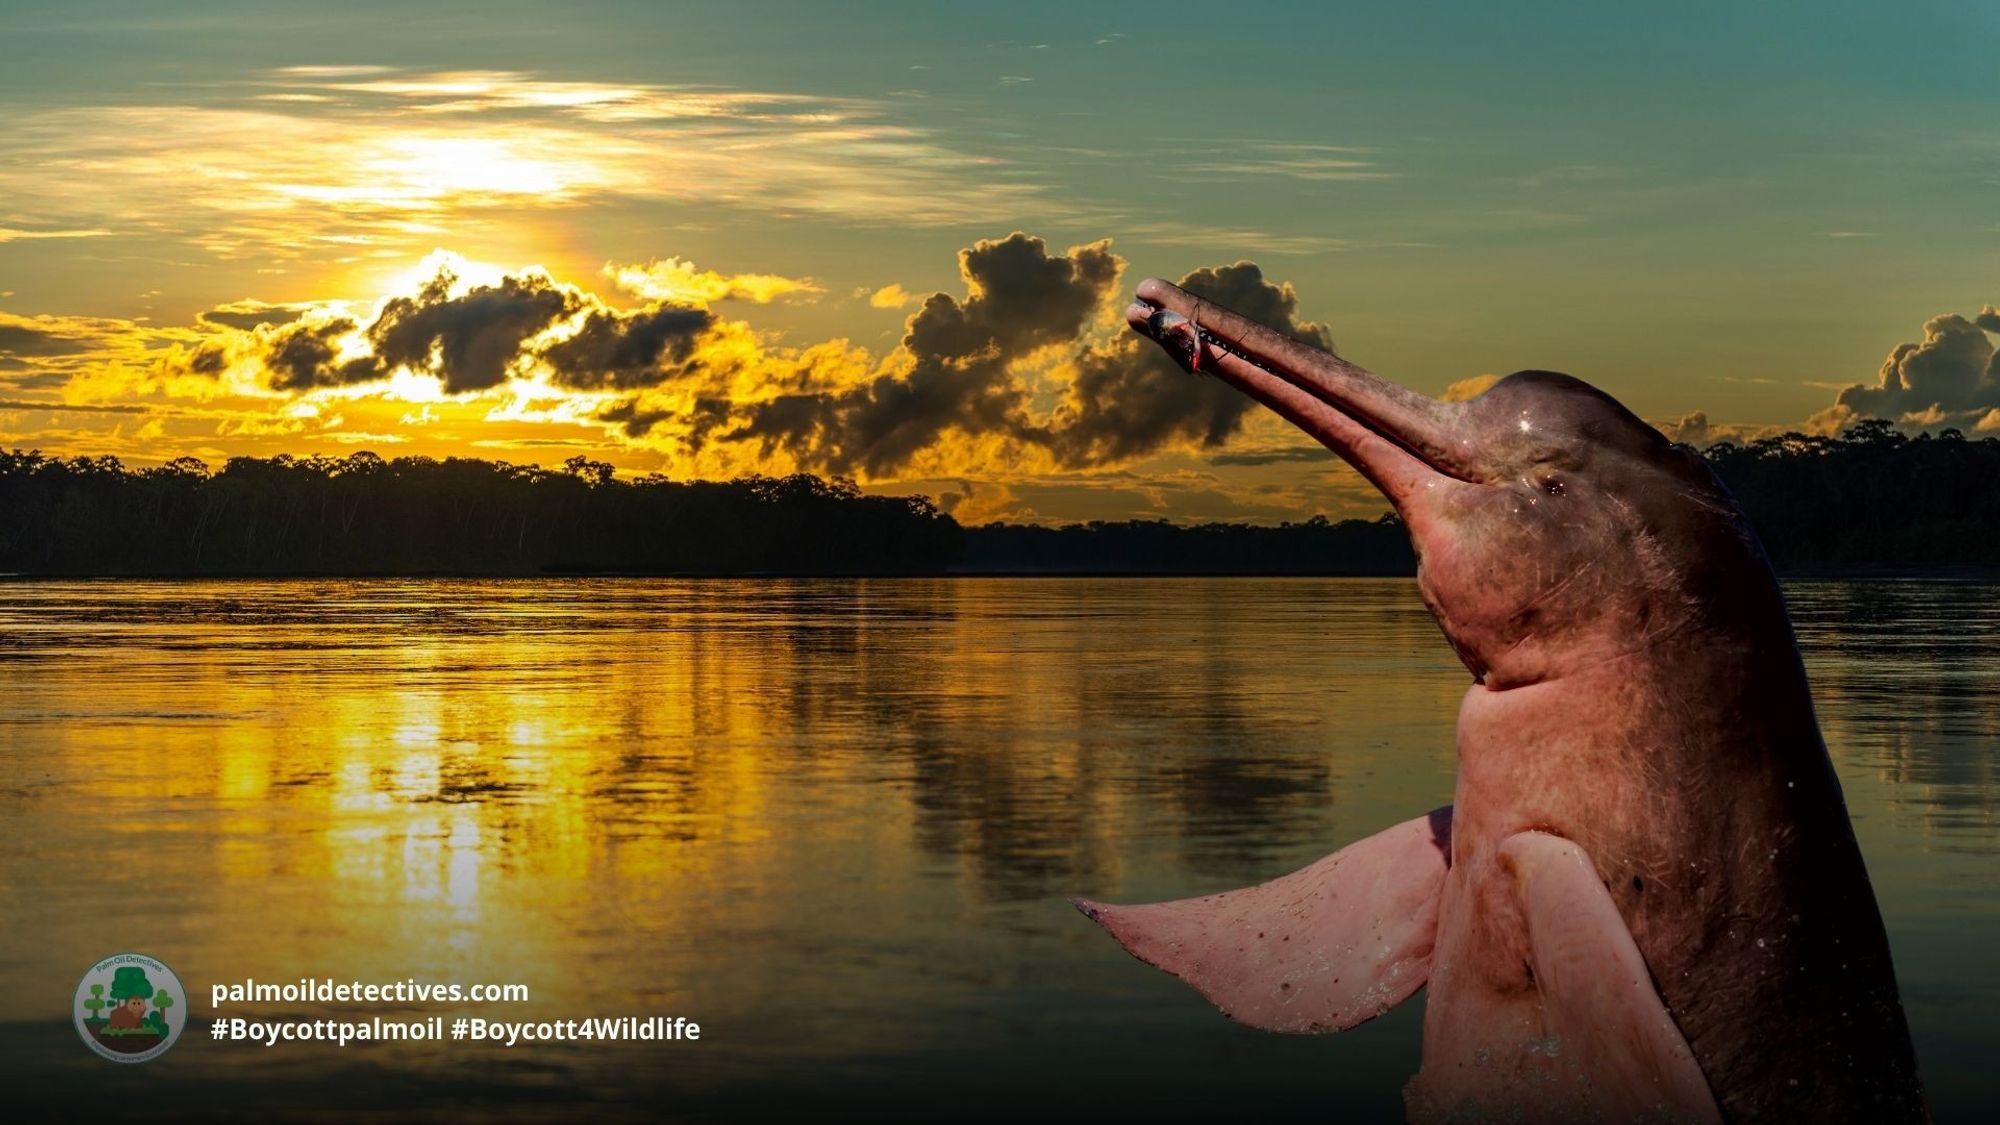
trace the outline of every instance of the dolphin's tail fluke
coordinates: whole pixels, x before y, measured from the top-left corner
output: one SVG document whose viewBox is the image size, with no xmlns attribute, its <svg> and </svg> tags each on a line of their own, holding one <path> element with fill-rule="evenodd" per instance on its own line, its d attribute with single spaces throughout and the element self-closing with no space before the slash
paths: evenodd
<svg viewBox="0 0 2000 1125">
<path fill-rule="evenodd" d="M 1253 887 L 1192 899 L 1145 905 L 1117 906 L 1073 898 L 1078 909 L 1102 926 L 1133 955 L 1184 980 L 1236 1021 L 1265 1030 L 1302 1033 L 1341 1031 L 1378 1016 L 1414 994 L 1428 979 L 1438 920 L 1439 898 L 1449 864 L 1451 810 L 1448 806 L 1355 843 L 1296 872 Z"/>
</svg>

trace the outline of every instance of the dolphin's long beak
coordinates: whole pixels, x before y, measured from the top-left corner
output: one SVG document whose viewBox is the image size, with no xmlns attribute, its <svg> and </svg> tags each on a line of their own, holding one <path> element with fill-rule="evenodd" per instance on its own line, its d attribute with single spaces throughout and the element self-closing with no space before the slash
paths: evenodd
<svg viewBox="0 0 2000 1125">
<path fill-rule="evenodd" d="M 1132 328 L 1167 347 L 1185 366 L 1214 373 L 1306 431 L 1351 464 L 1410 519 L 1411 509 L 1443 484 L 1477 479 L 1470 469 L 1472 451 L 1457 433 L 1461 405 L 1438 401 L 1394 384 L 1324 351 L 1299 342 L 1157 278 L 1142 281 L 1126 316 Z M 1200 343 L 1190 364 L 1186 338 L 1191 326 Z M 1193 323 L 1185 328 L 1176 317 Z"/>
</svg>

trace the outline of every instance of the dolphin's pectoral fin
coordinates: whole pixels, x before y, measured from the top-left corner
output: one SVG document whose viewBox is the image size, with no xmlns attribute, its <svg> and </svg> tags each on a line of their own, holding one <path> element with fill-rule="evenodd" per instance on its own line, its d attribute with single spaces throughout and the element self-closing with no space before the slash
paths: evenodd
<svg viewBox="0 0 2000 1125">
<path fill-rule="evenodd" d="M 1204 897 L 1149 905 L 1115 906 L 1074 899 L 1079 909 L 1102 926 L 1136 957 L 1183 979 L 1236 1021 L 1265 1030 L 1306 1033 L 1344 1030 L 1378 1016 L 1414 994 L 1428 978 L 1437 925 L 1440 893 L 1450 861 L 1451 810 L 1448 806 L 1355 843 L 1300 870 L 1261 885 Z"/>
<path fill-rule="evenodd" d="M 1532 830 L 1509 837 L 1498 849 L 1503 866 L 1511 873 L 1527 924 L 1531 962 L 1545 1029 L 1555 1051 L 1589 1087 L 1589 1100 L 1603 1111 L 1603 1119 L 1720 1122 L 1721 1115 L 1708 1084 L 1688 1044 L 1662 1000 L 1637 945 L 1588 856 L 1574 841 Z"/>
</svg>

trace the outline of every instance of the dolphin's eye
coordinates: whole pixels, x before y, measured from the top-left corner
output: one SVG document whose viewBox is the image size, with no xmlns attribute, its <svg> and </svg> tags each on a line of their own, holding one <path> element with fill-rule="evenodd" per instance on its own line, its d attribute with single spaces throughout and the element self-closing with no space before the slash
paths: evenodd
<svg viewBox="0 0 2000 1125">
<path fill-rule="evenodd" d="M 1560 496 L 1564 494 L 1565 488 L 1563 481 L 1557 476 L 1551 475 L 1543 478 L 1541 484 L 1544 491 L 1550 496 Z"/>
</svg>

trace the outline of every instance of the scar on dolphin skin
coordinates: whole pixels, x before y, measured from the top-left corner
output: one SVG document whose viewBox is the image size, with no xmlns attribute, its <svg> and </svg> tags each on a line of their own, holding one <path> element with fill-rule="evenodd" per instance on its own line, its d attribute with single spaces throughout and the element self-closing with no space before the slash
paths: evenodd
<svg viewBox="0 0 2000 1125">
<path fill-rule="evenodd" d="M 1203 342 L 1198 322 L 1162 307 L 1155 310 L 1146 321 L 1148 334 L 1166 350 L 1187 372 L 1194 373 L 1200 371 L 1200 355 Z"/>
<path fill-rule="evenodd" d="M 1404 1097 L 1412 1120 L 1927 1122 L 1928 1114 L 1883 924 L 1817 720 L 1781 590 L 1747 517 L 1709 466 L 1593 385 L 1552 371 L 1517 371 L 1469 401 L 1434 400 L 1159 279 L 1143 280 L 1125 319 L 1188 371 L 1215 375 L 1327 446 L 1384 494 L 1414 541 L 1420 596 L 1474 680 L 1458 711 L 1456 803 L 1362 838 L 1295 872 L 1251 887 L 1155 904 L 1075 903 L 1131 954 L 1180 978 L 1236 1021 L 1272 1032 L 1316 1033 L 1355 1027 L 1426 989 L 1422 1062 Z"/>
<path fill-rule="evenodd" d="M 1203 362 L 1204 347 L 1210 351 L 1227 353 L 1241 361 L 1263 367 L 1256 359 L 1236 349 L 1200 325 L 1198 304 L 1190 308 L 1190 313 L 1187 317 L 1162 306 L 1150 306 L 1150 302 L 1141 302 L 1155 309 L 1145 322 L 1147 334 L 1158 343 L 1189 373 L 1205 373 Z"/>
</svg>

